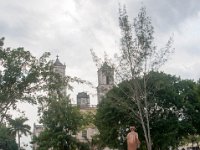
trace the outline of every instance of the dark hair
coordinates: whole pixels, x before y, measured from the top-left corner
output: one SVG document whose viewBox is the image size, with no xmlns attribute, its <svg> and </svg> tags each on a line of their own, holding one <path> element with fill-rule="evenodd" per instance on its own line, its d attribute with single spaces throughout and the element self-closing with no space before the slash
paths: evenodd
<svg viewBox="0 0 200 150">
<path fill-rule="evenodd" d="M 135 130 L 136 129 L 135 126 L 130 126 L 130 130 Z"/>
</svg>

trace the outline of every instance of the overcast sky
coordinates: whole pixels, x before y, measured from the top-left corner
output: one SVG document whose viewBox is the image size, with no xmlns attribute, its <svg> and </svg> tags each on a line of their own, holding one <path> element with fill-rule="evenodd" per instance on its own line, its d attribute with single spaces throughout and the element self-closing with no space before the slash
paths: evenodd
<svg viewBox="0 0 200 150">
<path fill-rule="evenodd" d="M 131 21 L 136 17 L 141 6 L 146 6 L 148 15 L 152 18 L 152 23 L 155 29 L 155 44 L 162 48 L 172 34 L 174 37 L 174 45 L 175 51 L 174 53 L 166 64 L 162 69 L 167 73 L 173 74 L 185 78 L 197 80 L 200 76 L 200 48 L 199 44 L 200 38 L 200 0 L 113 0 L 0 0 L 0 37 L 5 37 L 5 47 L 13 47 L 11 48 L 23 47 L 27 50 L 30 50 L 34 55 L 39 56 L 45 51 L 49 51 L 53 60 L 58 53 L 60 61 L 66 64 L 66 74 L 79 77 L 83 79 L 91 81 L 97 87 L 97 70 L 91 56 L 90 51 L 91 47 L 101 58 L 105 50 L 112 58 L 114 52 L 118 51 L 119 47 L 120 32 L 118 22 L 118 13 L 119 3 L 125 4 Z M 75 92 L 80 92 L 86 89 L 83 87 L 79 86 Z M 94 94 L 95 90 L 91 91 L 88 91 Z"/>
</svg>

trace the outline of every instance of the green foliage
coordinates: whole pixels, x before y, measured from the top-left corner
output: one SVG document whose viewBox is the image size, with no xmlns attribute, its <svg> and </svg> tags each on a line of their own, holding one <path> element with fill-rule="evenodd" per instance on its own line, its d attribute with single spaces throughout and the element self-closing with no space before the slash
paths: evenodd
<svg viewBox="0 0 200 150">
<path fill-rule="evenodd" d="M 0 120 L 1 124 L 3 122 L 5 118 L 8 119 L 10 118 L 8 111 L 10 109 L 16 109 L 16 103 L 20 101 L 21 102 L 27 102 L 33 104 L 37 103 L 36 102 L 37 97 L 36 97 L 35 93 L 40 91 L 43 88 L 44 84 L 44 77 L 48 69 L 49 64 L 46 60 L 46 59 L 49 55 L 49 53 L 45 53 L 41 58 L 37 59 L 28 51 L 24 50 L 25 49 L 21 47 L 16 49 L 4 48 L 3 47 L 3 40 L 5 39 L 1 39 L 2 45 L 1 43 L 0 50 Z"/>
<path fill-rule="evenodd" d="M 152 139 L 153 145 L 153 149 L 167 149 L 169 145 L 176 147 L 179 143 L 183 137 L 187 137 L 189 135 L 199 134 L 199 128 L 198 124 L 200 123 L 199 117 L 200 113 L 200 99 L 198 84 L 193 81 L 189 80 L 182 80 L 179 78 L 160 72 L 151 72 L 147 75 L 148 77 L 147 87 L 148 91 L 149 113 L 151 132 Z M 125 81 L 115 87 L 107 93 L 106 98 L 103 99 L 98 108 L 96 116 L 96 125 L 99 130 L 100 134 L 98 137 L 101 142 L 111 147 L 116 148 L 121 147 L 120 142 L 126 148 L 126 140 L 125 138 L 128 131 L 128 127 L 133 124 L 136 126 L 139 134 L 139 137 L 142 142 L 142 148 L 145 143 L 144 135 L 140 124 L 139 113 L 137 113 L 137 107 L 131 98 L 134 92 L 129 85 L 131 81 Z M 119 141 L 118 137 L 122 137 L 119 139 L 122 141 Z"/>
<path fill-rule="evenodd" d="M 136 109 L 136 105 L 131 101 L 131 99 L 127 93 L 131 94 L 131 91 L 130 86 L 128 86 L 127 82 L 124 82 L 119 85 L 119 87 L 115 87 L 110 91 L 108 92 L 106 96 L 98 106 L 98 108 L 96 116 L 96 125 L 100 133 L 98 137 L 100 143 L 102 143 L 102 146 L 106 146 L 106 145 L 112 148 L 118 148 L 122 146 L 119 144 L 123 144 L 124 148 L 126 145 L 126 141 L 125 136 L 126 138 L 127 128 L 131 125 L 133 124 L 137 126 L 138 124 L 138 117 L 132 110 L 132 109 Z M 118 141 L 120 137 L 122 139 L 122 141 Z"/>
<path fill-rule="evenodd" d="M 76 133 L 81 126 L 86 124 L 87 122 L 85 118 L 83 118 L 78 109 L 70 104 L 70 100 L 68 96 L 66 96 L 66 89 L 73 89 L 69 83 L 74 82 L 81 83 L 85 83 L 91 86 L 91 83 L 80 79 L 76 77 L 72 77 L 68 76 L 63 77 L 58 74 L 54 72 L 54 67 L 52 61 L 48 61 L 49 53 L 45 53 L 38 59 L 32 55 L 29 51 L 24 50 L 24 48 L 11 49 L 9 48 L 3 48 L 4 38 L 0 39 L 0 123 L 4 122 L 9 121 L 13 128 L 11 128 L 14 134 L 21 132 L 25 134 L 29 130 L 29 126 L 21 126 L 27 120 L 23 118 L 17 118 L 16 120 L 10 119 L 13 117 L 8 113 L 11 108 L 16 110 L 17 106 L 17 102 L 27 102 L 33 104 L 39 103 L 39 115 L 43 124 L 45 128 L 44 132 L 37 138 L 40 140 L 36 141 L 40 144 L 41 149 L 43 148 L 46 150 L 50 143 L 50 147 L 61 149 L 67 146 L 73 148 L 77 143 L 76 139 L 71 135 Z M 47 137 L 50 141 L 45 143 Z"/>
<path fill-rule="evenodd" d="M 31 134 L 30 129 L 32 128 L 27 124 L 24 123 L 27 121 L 28 121 L 28 119 L 23 117 L 18 117 L 20 118 L 11 119 L 9 120 L 10 128 L 11 133 L 15 136 L 16 136 L 18 132 L 19 133 L 23 134 L 27 136 L 27 132 L 29 134 Z"/>
<path fill-rule="evenodd" d="M 1 124 L 0 127 L 0 149 L 11 150 L 17 150 L 18 148 L 15 140 L 15 136 L 12 135 L 9 128 L 8 128 L 4 125 Z"/>
<path fill-rule="evenodd" d="M 20 138 L 23 133 L 26 137 L 28 132 L 28 134 L 31 134 L 30 129 L 32 128 L 27 124 L 24 123 L 27 121 L 28 121 L 28 119 L 23 117 L 18 117 L 20 118 L 11 119 L 9 120 L 10 128 L 9 128 L 11 132 L 12 136 L 13 134 L 15 138 L 17 135 L 18 141 L 18 146 L 20 149 Z"/>
<path fill-rule="evenodd" d="M 67 147 L 70 149 L 75 149 L 78 142 L 73 135 L 75 135 L 80 127 L 82 126 L 83 122 L 83 118 L 78 109 L 70 104 L 70 100 L 69 97 L 62 96 L 64 97 L 56 98 L 58 97 L 53 97 L 49 98 L 50 103 L 49 101 L 48 107 L 43 111 L 43 114 L 40 121 L 43 125 L 44 126 L 44 130 L 35 141 L 36 141 L 39 146 L 39 149 L 47 149 L 51 147 L 55 149 L 63 150 Z"/>
</svg>

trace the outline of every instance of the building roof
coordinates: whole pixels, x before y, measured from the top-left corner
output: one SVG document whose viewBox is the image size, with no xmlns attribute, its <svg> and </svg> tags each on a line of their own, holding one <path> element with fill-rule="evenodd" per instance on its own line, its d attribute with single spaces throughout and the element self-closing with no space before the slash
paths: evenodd
<svg viewBox="0 0 200 150">
<path fill-rule="evenodd" d="M 58 58 L 58 55 L 57 58 L 54 64 L 54 66 L 64 66 L 60 61 Z"/>
<path fill-rule="evenodd" d="M 101 67 L 101 69 L 112 69 L 112 67 L 108 64 L 109 63 L 105 61 Z"/>
</svg>

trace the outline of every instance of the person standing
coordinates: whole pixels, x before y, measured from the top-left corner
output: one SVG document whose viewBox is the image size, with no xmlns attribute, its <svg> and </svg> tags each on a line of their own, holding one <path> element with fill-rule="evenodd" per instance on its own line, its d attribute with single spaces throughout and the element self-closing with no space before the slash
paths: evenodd
<svg viewBox="0 0 200 150">
<path fill-rule="evenodd" d="M 130 131 L 127 135 L 127 147 L 128 149 L 126 150 L 137 150 L 135 149 L 139 148 L 140 144 L 140 141 L 138 137 L 138 134 L 135 130 L 135 126 L 130 126 Z"/>
</svg>

